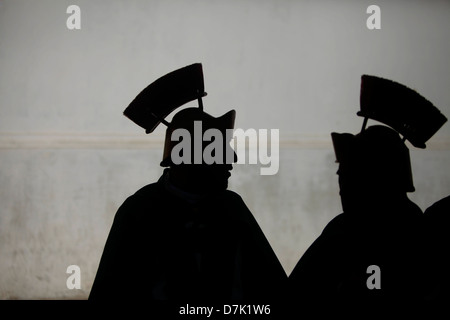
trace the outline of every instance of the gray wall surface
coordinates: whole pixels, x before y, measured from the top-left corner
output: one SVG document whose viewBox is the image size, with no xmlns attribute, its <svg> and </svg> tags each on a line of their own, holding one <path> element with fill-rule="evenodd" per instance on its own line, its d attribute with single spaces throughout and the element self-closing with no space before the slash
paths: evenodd
<svg viewBox="0 0 450 320">
<path fill-rule="evenodd" d="M 162 125 L 151 136 L 122 115 L 123 110 L 144 87 L 166 73 L 195 62 L 202 62 L 208 96 L 204 98 L 205 110 L 217 116 L 233 108 L 237 111 L 236 128 L 280 129 L 280 165 L 277 175 L 260 176 L 260 165 L 236 164 L 229 187 L 241 195 L 260 225 L 288 274 L 304 252 L 331 219 L 341 212 L 335 158 L 330 136 L 332 131 L 358 133 L 363 121 L 357 116 L 361 74 L 370 74 L 394 80 L 415 89 L 449 117 L 450 49 L 450 1 L 278 1 L 272 0 L 216 1 L 173 1 L 114 0 L 108 1 L 0 0 L 0 299 L 87 299 L 115 212 L 124 200 L 144 185 L 156 181 L 160 175 L 164 130 Z M 450 193 L 450 126 L 447 122 L 429 142 L 426 150 L 416 149 L 409 144 L 416 191 L 409 196 L 423 209 Z M 366 25 L 368 6 L 377 4 L 381 10 L 381 30 L 369 30 Z M 69 30 L 66 25 L 68 5 L 77 4 L 81 10 L 81 29 Z M 68 265 L 78 265 L 81 270 L 81 289 L 67 289 Z"/>
</svg>

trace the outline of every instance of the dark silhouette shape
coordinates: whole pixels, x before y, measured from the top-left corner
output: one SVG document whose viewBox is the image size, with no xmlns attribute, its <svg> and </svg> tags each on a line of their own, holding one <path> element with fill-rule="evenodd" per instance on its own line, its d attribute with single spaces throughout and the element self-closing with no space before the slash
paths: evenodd
<svg viewBox="0 0 450 320">
<path fill-rule="evenodd" d="M 424 213 L 424 258 L 425 290 L 424 294 L 427 301 L 432 301 L 442 303 L 448 303 L 450 296 L 450 278 L 449 274 L 450 266 L 450 236 L 448 230 L 450 223 L 450 196 L 447 196 L 426 209 Z"/>
<path fill-rule="evenodd" d="M 399 83 L 386 79 L 369 75 L 362 75 L 361 80 L 360 103 L 360 110 L 357 115 L 379 121 L 391 127 L 398 132 L 414 146 L 422 149 L 426 148 L 425 143 L 443 126 L 447 119 L 432 103 L 415 91 Z"/>
<path fill-rule="evenodd" d="M 120 300 L 194 302 L 259 301 L 267 303 L 278 294 L 286 278 L 286 274 L 263 233 L 253 216 L 239 195 L 227 189 L 232 164 L 226 161 L 226 150 L 230 148 L 227 140 L 223 138 L 224 162 L 207 165 L 203 158 L 200 164 L 175 164 L 171 152 L 178 143 L 170 140 L 174 129 L 186 129 L 194 138 L 194 121 L 202 121 L 202 133 L 213 127 L 223 132 L 234 127 L 235 110 L 216 119 L 199 108 L 188 108 L 177 113 L 168 125 L 162 166 L 167 167 L 158 182 L 146 186 L 127 199 L 118 210 L 106 244 L 89 298 L 93 300 Z M 203 96 L 203 80 L 199 81 L 201 65 L 197 64 L 181 69 L 181 79 L 176 71 L 162 78 L 165 84 L 161 90 L 165 93 L 169 92 L 167 85 L 177 92 L 174 83 L 194 77 L 202 88 L 188 88 L 179 99 L 171 97 L 172 102 L 162 108 L 158 103 L 165 101 L 151 84 L 132 103 L 131 117 L 154 117 L 151 121 L 134 121 L 142 124 L 147 131 L 153 130 L 156 122 L 165 122 L 163 118 L 177 105 Z M 191 163 L 194 161 L 194 142 L 192 142 Z M 203 142 L 201 151 L 209 144 Z M 159 107 L 153 107 L 151 103 L 157 103 Z"/>
<path fill-rule="evenodd" d="M 396 132 L 386 126 L 373 126 L 355 136 L 348 134 L 332 134 L 339 165 L 338 173 L 341 199 L 344 212 L 330 221 L 321 234 L 300 259 L 289 278 L 292 298 L 298 301 L 326 299 L 330 301 L 341 299 L 349 301 L 378 301 L 399 299 L 403 297 L 417 297 L 415 280 L 418 274 L 415 266 L 417 243 L 417 230 L 422 214 L 421 209 L 408 199 L 406 192 L 413 190 L 408 150 Z M 373 271 L 368 272 L 368 268 L 373 265 L 378 266 L 380 270 L 381 289 L 369 288 L 367 282 Z"/>
<path fill-rule="evenodd" d="M 202 98 L 208 94 L 204 91 L 203 69 L 201 63 L 196 63 L 173 71 L 157 79 L 140 92 L 125 110 L 124 115 L 141 127 L 145 129 L 147 134 L 153 132 L 161 122 L 168 126 L 168 122 L 164 120 L 170 113 L 179 107 L 197 98 L 201 111 L 203 108 Z"/>
<path fill-rule="evenodd" d="M 368 302 L 373 309 L 382 306 L 398 306 L 400 302 L 423 301 L 423 215 L 419 207 L 407 198 L 407 192 L 414 192 L 409 152 L 403 141 L 407 139 L 416 147 L 425 148 L 427 140 L 432 137 L 447 120 L 433 104 L 413 90 L 393 81 L 365 74 L 361 77 L 360 110 L 357 115 L 364 117 L 362 132 L 356 135 L 331 133 L 337 160 L 341 201 L 344 212 L 330 221 L 321 234 L 300 259 L 289 278 L 289 292 L 293 301 L 336 301 L 346 307 L 354 308 L 356 303 Z M 379 125 L 366 128 L 368 119 L 376 120 L 392 128 Z"/>
</svg>

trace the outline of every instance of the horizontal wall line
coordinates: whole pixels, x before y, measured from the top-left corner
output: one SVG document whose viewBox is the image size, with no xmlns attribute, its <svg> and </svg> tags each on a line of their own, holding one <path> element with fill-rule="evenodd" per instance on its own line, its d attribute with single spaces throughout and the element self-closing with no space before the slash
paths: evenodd
<svg viewBox="0 0 450 320">
<path fill-rule="evenodd" d="M 164 142 L 163 138 L 157 137 L 126 135 L 109 134 L 101 135 L 79 134 L 0 134 L 0 149 L 137 149 L 160 148 Z"/>
<path fill-rule="evenodd" d="M 64 133 L 29 133 L 25 134 L 7 133 L 0 133 L 0 149 L 151 149 L 155 148 L 160 149 L 164 146 L 164 136 L 160 134 L 152 135 L 114 134 Z M 284 135 L 280 134 L 279 147 L 282 149 L 332 149 L 332 143 L 329 135 L 299 135 L 294 134 Z M 427 149 L 436 150 L 450 150 L 450 138 L 436 138 L 430 140 L 427 144 Z M 258 145 L 250 143 L 249 147 L 253 148 Z"/>
</svg>

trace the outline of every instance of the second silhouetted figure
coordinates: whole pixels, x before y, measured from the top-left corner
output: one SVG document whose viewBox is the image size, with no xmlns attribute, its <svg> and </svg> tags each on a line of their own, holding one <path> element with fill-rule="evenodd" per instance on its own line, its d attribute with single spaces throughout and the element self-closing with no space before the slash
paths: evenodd
<svg viewBox="0 0 450 320">
<path fill-rule="evenodd" d="M 434 106 L 414 91 L 390 80 L 363 75 L 361 86 L 361 111 L 357 114 L 365 118 L 362 131 L 358 135 L 332 133 L 332 139 L 339 167 L 338 171 L 341 202 L 344 212 L 330 221 L 321 234 L 303 255 L 289 277 L 289 294 L 294 301 L 341 302 L 348 306 L 354 306 L 359 302 L 367 302 L 376 308 L 382 302 L 395 304 L 400 301 L 421 300 L 423 285 L 421 239 L 422 210 L 407 198 L 407 193 L 414 191 L 409 151 L 404 142 L 406 138 L 416 147 L 425 148 L 425 143 L 442 125 L 446 120 Z M 367 118 L 378 120 L 390 126 L 377 125 L 366 128 Z M 404 139 L 400 139 L 399 132 L 403 134 Z"/>
</svg>

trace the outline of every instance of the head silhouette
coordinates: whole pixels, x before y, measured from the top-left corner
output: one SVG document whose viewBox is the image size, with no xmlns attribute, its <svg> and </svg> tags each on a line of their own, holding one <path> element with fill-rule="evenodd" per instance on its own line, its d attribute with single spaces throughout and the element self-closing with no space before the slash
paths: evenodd
<svg viewBox="0 0 450 320">
<path fill-rule="evenodd" d="M 170 168 L 170 179 L 173 184 L 188 192 L 202 194 L 224 190 L 228 187 L 228 179 L 231 175 L 232 163 L 236 162 L 237 158 L 229 143 L 232 137 L 231 133 L 234 127 L 235 111 L 232 110 L 217 118 L 212 116 L 198 108 L 188 108 L 182 110 L 175 115 L 166 131 L 166 135 L 163 159 L 161 166 Z"/>
<path fill-rule="evenodd" d="M 345 210 L 355 204 L 364 204 L 373 203 L 382 199 L 414 191 L 412 179 L 409 151 L 396 131 L 386 126 L 377 125 L 370 127 L 356 135 L 346 133 L 342 134 L 333 133 L 332 136 L 339 167 L 338 171 L 341 201 Z"/>
</svg>

